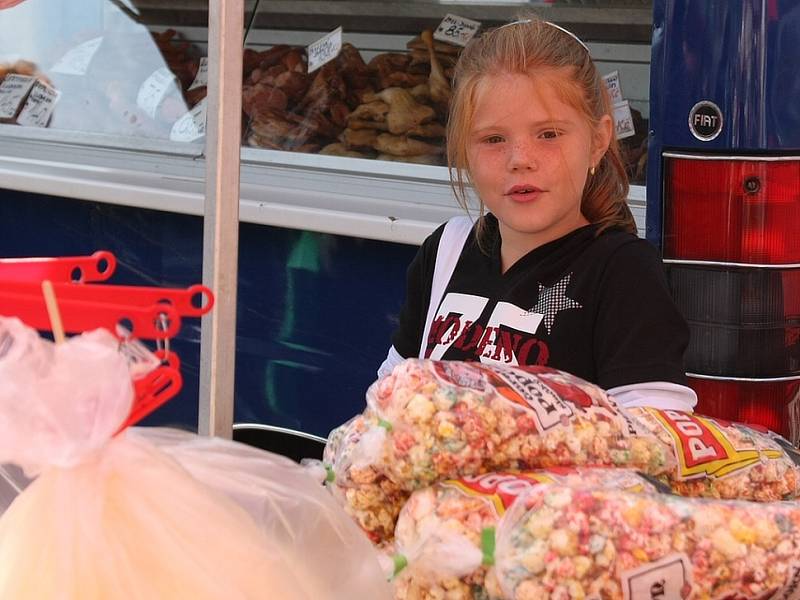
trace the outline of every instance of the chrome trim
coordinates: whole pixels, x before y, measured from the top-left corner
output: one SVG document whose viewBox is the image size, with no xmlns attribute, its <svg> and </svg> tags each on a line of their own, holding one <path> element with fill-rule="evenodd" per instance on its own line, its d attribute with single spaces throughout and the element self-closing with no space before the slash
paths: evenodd
<svg viewBox="0 0 800 600">
<path fill-rule="evenodd" d="M 706 266 L 714 266 L 727 267 L 748 268 L 777 269 L 796 269 L 800 268 L 800 263 L 772 264 L 741 263 L 733 262 L 713 261 L 678 259 L 662 259 L 662 263 L 669 264 L 691 265 Z"/>
<path fill-rule="evenodd" d="M 687 372 L 686 376 L 691 378 L 711 380 L 720 381 L 766 383 L 773 382 L 796 381 L 800 381 L 800 375 L 792 376 L 765 378 L 741 377 L 721 376 L 717 376 L 691 373 Z"/>
<path fill-rule="evenodd" d="M 165 138 L 150 138 L 64 130 L 43 129 L 6 124 L 0 124 L 0 137 L 12 140 L 19 140 L 29 144 L 37 144 L 68 149 L 75 146 L 102 149 L 122 150 L 130 152 L 144 152 L 148 154 L 197 158 L 203 156 L 204 144 L 202 140 L 198 142 L 175 142 Z"/>
<path fill-rule="evenodd" d="M 317 435 L 282 427 L 269 425 L 258 423 L 234 423 L 233 428 L 234 431 L 239 430 L 253 429 L 290 434 L 308 439 L 324 444 L 326 444 L 328 440 Z"/>
<path fill-rule="evenodd" d="M 703 155 L 675 152 L 663 152 L 661 157 L 672 158 L 682 158 L 711 161 L 718 160 L 750 161 L 759 162 L 772 162 L 800 160 L 800 156 L 791 155 L 789 156 L 741 156 L 719 155 Z"/>
</svg>

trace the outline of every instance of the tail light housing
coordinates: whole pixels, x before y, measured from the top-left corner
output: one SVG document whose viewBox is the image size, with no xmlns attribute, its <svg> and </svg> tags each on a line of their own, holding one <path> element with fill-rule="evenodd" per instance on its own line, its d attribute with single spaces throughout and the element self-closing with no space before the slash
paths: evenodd
<svg viewBox="0 0 800 600">
<path fill-rule="evenodd" d="M 794 444 L 800 442 L 800 409 L 797 398 L 800 385 L 800 157 L 725 157 L 664 153 L 664 207 L 663 256 L 672 293 L 690 325 L 691 339 L 685 360 L 691 385 L 699 395 L 699 412 L 733 420 L 760 424 L 789 437 Z"/>
<path fill-rule="evenodd" d="M 687 157 L 665 154 L 665 168 L 664 257 L 677 259 L 775 265 L 800 263 L 800 158 L 782 158 L 740 159 L 709 157 Z"/>
</svg>

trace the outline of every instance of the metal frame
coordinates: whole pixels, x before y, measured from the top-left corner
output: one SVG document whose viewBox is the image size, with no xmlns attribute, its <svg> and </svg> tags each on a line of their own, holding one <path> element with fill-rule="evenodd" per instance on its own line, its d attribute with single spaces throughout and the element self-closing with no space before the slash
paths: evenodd
<svg viewBox="0 0 800 600">
<path fill-rule="evenodd" d="M 768 383 L 794 381 L 800 380 L 800 375 L 793 376 L 771 377 L 760 378 L 746 377 L 722 376 L 699 374 L 687 372 L 685 376 L 697 379 L 701 379 L 719 381 L 744 382 L 759 383 Z"/>
<path fill-rule="evenodd" d="M 669 264 L 693 266 L 703 266 L 726 267 L 730 267 L 748 269 L 760 269 L 783 270 L 800 268 L 800 263 L 771 264 L 749 263 L 727 262 L 722 261 L 704 260 L 676 259 L 662 259 L 663 264 Z"/>
</svg>

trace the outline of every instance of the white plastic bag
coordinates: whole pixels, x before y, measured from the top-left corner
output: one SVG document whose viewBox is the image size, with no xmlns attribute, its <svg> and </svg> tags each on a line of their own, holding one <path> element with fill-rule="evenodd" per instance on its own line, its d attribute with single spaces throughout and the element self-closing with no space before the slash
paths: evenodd
<svg viewBox="0 0 800 600">
<path fill-rule="evenodd" d="M 173 430 L 135 429 L 113 436 L 129 413 L 132 397 L 130 374 L 113 336 L 103 331 L 80 335 L 56 347 L 14 319 L 0 318 L 0 461 L 24 466 L 36 479 L 16 497 L 0 519 L 0 598 L 27 598 L 69 600 L 167 600 L 187 598 L 194 600 L 298 600 L 371 598 L 385 600 L 391 593 L 368 541 L 325 490 L 292 461 L 236 443 Z"/>
</svg>

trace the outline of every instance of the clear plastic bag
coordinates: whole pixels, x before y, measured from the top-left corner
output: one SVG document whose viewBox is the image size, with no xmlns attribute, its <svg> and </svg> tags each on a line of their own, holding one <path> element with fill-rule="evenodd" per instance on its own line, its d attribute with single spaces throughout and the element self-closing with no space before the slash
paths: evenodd
<svg viewBox="0 0 800 600">
<path fill-rule="evenodd" d="M 675 457 L 674 467 L 665 473 L 663 478 L 677 494 L 685 496 L 747 500 L 764 502 L 797 498 L 800 494 L 800 451 L 779 435 L 769 431 L 760 431 L 752 426 L 681 411 L 646 408 L 632 408 L 631 413 L 656 436 L 669 446 Z"/>
<path fill-rule="evenodd" d="M 330 433 L 323 457 L 323 463 L 328 472 L 327 485 L 332 494 L 375 544 L 382 544 L 393 539 L 396 520 L 410 493 L 402 489 L 378 469 L 373 459 L 374 454 L 380 450 L 374 448 L 374 440 L 381 441 L 373 435 L 381 430 L 371 425 L 374 421 L 365 415 L 358 415 Z M 362 444 L 363 435 L 372 434 L 372 440 Z"/>
<path fill-rule="evenodd" d="M 623 489 L 640 493 L 656 491 L 656 485 L 633 470 L 608 468 L 556 468 L 522 472 L 500 472 L 446 481 L 413 493 L 398 517 L 394 545 L 393 565 L 399 573 L 394 581 L 396 599 L 451 597 L 465 598 L 500 597 L 501 593 L 494 576 L 495 550 L 495 533 L 508 509 L 531 488 L 553 484 Z"/>
<path fill-rule="evenodd" d="M 400 364 L 390 375 L 374 384 L 367 393 L 367 401 L 386 433 L 387 442 L 382 446 L 381 467 L 392 480 L 411 491 L 445 478 L 477 474 L 492 470 L 539 468 L 558 466 L 610 466 L 636 468 L 651 474 L 663 473 L 674 463 L 667 446 L 628 417 L 601 388 L 564 372 L 544 367 L 506 367 L 454 361 L 430 361 L 410 359 Z"/>
<path fill-rule="evenodd" d="M 331 496 L 299 466 L 287 459 L 233 442 L 172 430 L 136 428 L 113 435 L 130 410 L 130 376 L 113 337 L 101 331 L 77 336 L 56 347 L 23 326 L 0 318 L 0 461 L 25 465 L 28 472 L 38 474 L 0 518 L 0 597 L 72 600 L 148 600 L 190 598 L 194 600 L 271 599 L 301 600 L 369 598 L 386 599 L 391 596 L 374 549 Z"/>
<path fill-rule="evenodd" d="M 666 472 L 675 464 L 670 448 L 619 408 L 599 387 L 566 373 L 545 367 L 504 367 L 462 362 L 407 359 L 396 367 L 390 375 L 375 382 L 367 392 L 368 410 L 333 434 L 328 455 L 334 474 L 337 494 L 375 541 L 388 541 L 393 530 L 387 517 L 398 512 L 406 495 L 441 480 L 482 474 L 490 471 L 521 470 L 559 466 L 610 466 L 635 468 L 654 475 Z"/>
<path fill-rule="evenodd" d="M 800 578 L 800 507 L 797 502 L 756 503 L 739 501 L 686 498 L 668 494 L 636 494 L 619 490 L 578 488 L 555 485 L 531 489 L 518 499 L 505 516 L 497 532 L 496 575 L 505 599 L 523 600 L 546 598 L 603 598 L 609 600 L 648 598 L 706 598 L 710 600 L 770 598 L 795 599 Z"/>
</svg>

